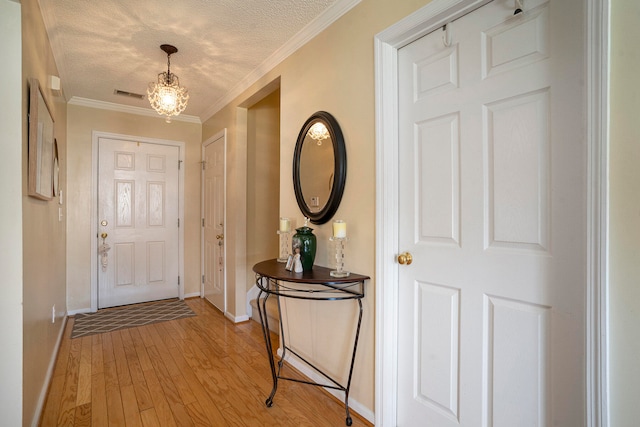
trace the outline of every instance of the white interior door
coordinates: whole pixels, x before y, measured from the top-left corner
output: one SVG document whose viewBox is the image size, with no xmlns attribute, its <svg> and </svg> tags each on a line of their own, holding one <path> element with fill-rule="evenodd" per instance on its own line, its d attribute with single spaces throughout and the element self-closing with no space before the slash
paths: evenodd
<svg viewBox="0 0 640 427">
<path fill-rule="evenodd" d="M 578 0 L 526 0 L 524 13 L 514 16 L 514 2 L 497 0 L 449 24 L 448 31 L 436 31 L 399 50 L 399 103 L 400 187 L 399 248 L 413 255 L 413 264 L 399 266 L 398 351 L 398 426 L 585 426 L 585 365 L 586 147 L 584 131 L 584 57 L 583 3 Z"/>
<path fill-rule="evenodd" d="M 179 291 L 179 147 L 106 138 L 100 138 L 98 142 L 98 249 L 105 243 L 109 248 L 106 252 L 98 255 L 98 308 L 178 297 Z"/>
<path fill-rule="evenodd" d="M 204 160 L 203 177 L 203 270 L 204 297 L 222 312 L 226 312 L 225 254 L 224 235 L 225 191 L 225 139 L 222 135 L 204 146 L 203 155 Z"/>
</svg>

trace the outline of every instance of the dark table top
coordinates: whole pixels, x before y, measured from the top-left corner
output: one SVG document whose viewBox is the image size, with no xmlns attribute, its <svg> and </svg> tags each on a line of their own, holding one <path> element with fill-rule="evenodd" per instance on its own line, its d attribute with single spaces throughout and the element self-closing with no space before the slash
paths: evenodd
<svg viewBox="0 0 640 427">
<path fill-rule="evenodd" d="M 352 273 L 348 276 L 343 278 L 334 277 L 330 275 L 331 268 L 314 265 L 311 271 L 305 271 L 301 273 L 297 273 L 285 270 L 285 263 L 281 263 L 274 259 L 263 261 L 254 265 L 253 270 L 257 274 L 277 280 L 281 280 L 294 283 L 333 285 L 347 284 L 357 282 L 363 282 L 371 278 L 368 276 Z"/>
</svg>

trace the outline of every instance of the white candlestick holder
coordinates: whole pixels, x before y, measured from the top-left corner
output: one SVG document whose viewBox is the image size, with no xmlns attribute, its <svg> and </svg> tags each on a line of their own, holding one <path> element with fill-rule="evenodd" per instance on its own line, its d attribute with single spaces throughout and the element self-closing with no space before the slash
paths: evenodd
<svg viewBox="0 0 640 427">
<path fill-rule="evenodd" d="M 279 256 L 277 259 L 278 262 L 287 263 L 290 253 L 289 237 L 290 231 L 284 231 L 278 230 L 277 233 L 279 235 L 280 245 Z"/>
<path fill-rule="evenodd" d="M 329 271 L 332 277 L 342 278 L 350 276 L 350 272 L 344 270 L 344 249 L 347 239 L 346 237 L 330 237 L 330 241 L 334 241 L 335 250 L 336 270 Z"/>
</svg>

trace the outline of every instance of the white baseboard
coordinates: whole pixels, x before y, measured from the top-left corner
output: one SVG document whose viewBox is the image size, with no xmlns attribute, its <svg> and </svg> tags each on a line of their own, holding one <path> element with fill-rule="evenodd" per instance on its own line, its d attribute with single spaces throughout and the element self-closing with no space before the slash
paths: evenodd
<svg viewBox="0 0 640 427">
<path fill-rule="evenodd" d="M 80 314 L 91 313 L 91 308 L 82 308 L 84 309 L 71 310 L 67 312 L 67 316 L 75 316 L 76 314 Z"/>
<path fill-rule="evenodd" d="M 231 315 L 230 313 L 226 312 L 225 315 L 225 317 L 232 321 L 234 323 L 239 323 L 244 322 L 249 320 L 250 318 L 248 315 L 236 316 Z"/>
<path fill-rule="evenodd" d="M 301 361 L 294 355 L 288 352 L 285 361 L 311 380 L 317 383 L 326 383 L 327 381 L 324 377 L 311 368 L 305 363 Z M 372 424 L 375 424 L 375 413 L 365 406 L 350 396 L 349 399 L 349 407 L 352 412 L 356 412 L 360 416 L 368 421 Z M 325 390 L 342 402 L 344 402 L 345 394 L 343 391 L 325 388 Z M 277 352 L 278 356 L 282 357 L 282 349 L 278 348 Z"/>
<path fill-rule="evenodd" d="M 65 331 L 68 316 L 65 316 L 62 320 L 62 325 L 60 329 L 56 343 L 54 347 L 46 374 L 44 383 L 37 402 L 36 411 L 37 416 L 35 416 L 32 422 L 32 427 L 36 427 L 39 425 L 42 414 L 52 378 L 58 354 Z"/>
<path fill-rule="evenodd" d="M 184 295 L 185 300 L 187 298 L 199 297 L 202 297 L 201 293 L 199 292 L 195 292 L 193 293 L 189 293 Z"/>
</svg>

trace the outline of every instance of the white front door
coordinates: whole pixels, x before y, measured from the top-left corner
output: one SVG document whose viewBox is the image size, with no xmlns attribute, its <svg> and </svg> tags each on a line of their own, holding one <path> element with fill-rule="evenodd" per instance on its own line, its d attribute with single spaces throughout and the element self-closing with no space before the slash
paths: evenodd
<svg viewBox="0 0 640 427">
<path fill-rule="evenodd" d="M 203 269 L 204 297 L 222 312 L 226 312 L 226 292 L 224 268 L 225 253 L 224 238 L 225 188 L 225 136 L 220 136 L 204 146 L 203 155 L 204 162 L 203 169 Z"/>
<path fill-rule="evenodd" d="M 585 426 L 586 148 L 584 129 L 584 4 L 579 0 L 526 0 L 524 13 L 514 15 L 514 2 L 496 0 L 449 24 L 447 31 L 437 30 L 401 49 L 398 54 L 399 106 L 399 248 L 413 255 L 413 263 L 399 266 L 397 426 Z"/>
<path fill-rule="evenodd" d="M 179 289 L 179 147 L 106 138 L 98 138 L 98 149 L 98 303 L 99 308 L 178 297 Z M 103 244 L 108 246 L 108 251 L 100 251 Z"/>
</svg>

